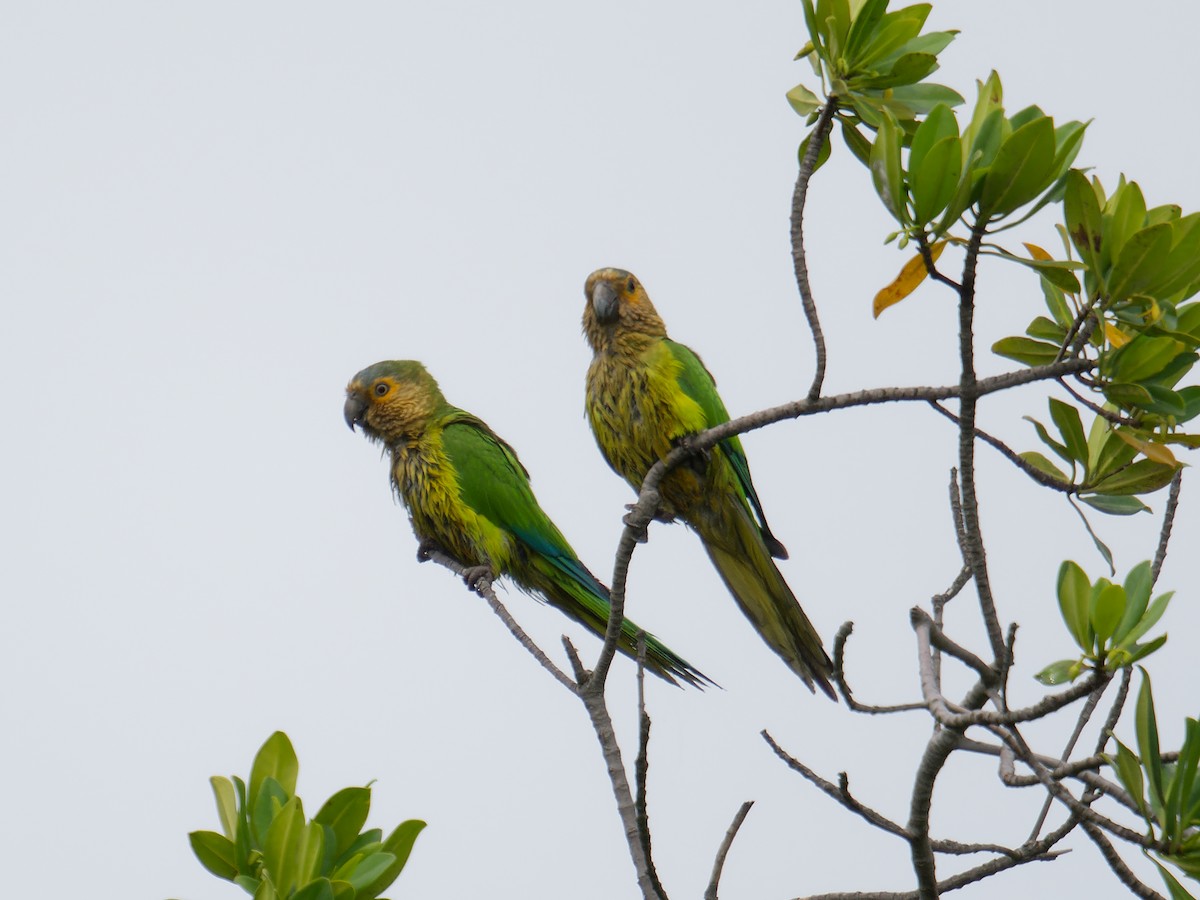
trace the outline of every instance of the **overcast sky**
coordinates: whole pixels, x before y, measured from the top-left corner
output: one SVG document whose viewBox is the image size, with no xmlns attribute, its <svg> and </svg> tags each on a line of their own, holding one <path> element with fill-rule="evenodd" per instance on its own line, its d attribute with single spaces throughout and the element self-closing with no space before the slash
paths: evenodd
<svg viewBox="0 0 1200 900">
<path fill-rule="evenodd" d="M 607 577 L 630 491 L 601 461 L 581 412 L 588 351 L 578 331 L 586 274 L 608 264 L 638 273 L 676 337 L 702 353 L 734 415 L 801 397 L 811 378 L 811 352 L 792 278 L 787 219 L 802 127 L 783 94 L 812 71 L 791 58 L 806 39 L 798 2 L 421 3 L 35 2 L 0 8 L 0 291 L 0 394 L 8 423 L 1 480 L 0 844 L 8 896 L 218 900 L 241 893 L 204 872 L 189 851 L 187 831 L 218 828 L 207 777 L 247 772 L 255 749 L 276 728 L 293 737 L 310 815 L 334 789 L 375 779 L 372 824 L 388 829 L 407 817 L 430 822 L 391 897 L 632 898 L 636 887 L 599 752 L 582 708 L 514 643 L 491 612 L 444 569 L 415 563 L 415 542 L 377 451 L 341 422 L 343 386 L 358 369 L 386 357 L 423 359 L 453 402 L 479 414 L 519 450 L 544 506 L 591 568 Z M 826 890 L 910 889 L 906 847 L 865 827 L 779 763 L 757 735 L 762 727 L 826 777 L 847 769 L 858 797 L 903 822 L 913 768 L 930 730 L 927 717 L 865 719 L 808 692 L 755 636 L 687 530 L 656 524 L 632 563 L 630 614 L 725 687 L 701 693 L 652 684 L 651 812 L 660 874 L 673 897 L 699 897 L 727 823 L 743 799 L 758 801 L 728 860 L 722 897 L 785 898 Z M 947 587 L 958 569 L 945 488 L 956 445 L 949 425 L 924 407 L 855 410 L 783 424 L 745 439 L 767 515 L 792 556 L 781 568 L 828 643 L 843 620 L 856 621 L 848 672 L 865 702 L 912 701 L 918 688 L 908 609 Z M 1191 2 L 1046 2 L 942 3 L 932 24 L 961 30 L 938 77 L 973 99 L 975 79 L 1000 70 L 1010 113 L 1035 101 L 1059 121 L 1094 118 L 1077 164 L 1138 179 L 1150 201 L 1200 209 L 1192 83 L 1200 10 Z M 830 349 L 827 389 L 956 382 L 953 298 L 931 285 L 875 322 L 870 299 L 906 259 L 881 241 L 892 225 L 841 143 L 810 192 L 809 263 Z M 1042 695 L 1031 674 L 1071 650 L 1052 592 L 1058 562 L 1073 557 L 1095 576 L 1104 566 L 1067 504 L 980 448 L 983 521 L 1001 616 L 1021 622 L 1014 701 Z M 1165 623 L 1173 639 L 1152 661 L 1165 746 L 1177 746 L 1184 716 L 1196 714 L 1191 640 L 1200 628 L 1200 488 L 1188 481 L 1161 587 L 1180 589 Z M 936 836 L 1020 844 L 1042 799 L 998 787 L 992 760 L 955 756 L 935 795 Z M 997 877 L 974 897 L 1121 894 L 1081 835 L 1068 857 Z M 987 263 L 981 276 L 980 345 L 1020 331 L 1043 308 L 1035 278 Z M 1023 450 L 1036 446 L 1025 413 L 1045 418 L 1045 392 L 1033 388 L 985 403 L 982 423 Z M 1094 516 L 1123 573 L 1153 553 L 1159 520 Z M 565 628 L 592 658 L 599 646 L 555 612 L 510 589 L 509 608 L 555 657 Z M 609 691 L 628 760 L 633 756 L 633 666 L 618 661 Z M 950 611 L 950 628 L 964 645 L 985 646 L 967 594 Z M 1042 216 L 1018 236 L 1054 248 L 1053 218 Z M 1065 740 L 1063 727 L 1030 730 L 1048 753 Z M 982 351 L 986 374 L 1011 365 Z"/>
</svg>

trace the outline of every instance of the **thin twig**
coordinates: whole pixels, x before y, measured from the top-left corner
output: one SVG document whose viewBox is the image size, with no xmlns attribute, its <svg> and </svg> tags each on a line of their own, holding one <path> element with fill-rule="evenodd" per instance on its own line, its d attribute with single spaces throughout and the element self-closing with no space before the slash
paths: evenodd
<svg viewBox="0 0 1200 900">
<path fill-rule="evenodd" d="M 665 891 L 658 876 L 652 855 L 651 836 L 648 818 L 647 789 L 649 763 L 648 752 L 651 724 L 645 701 L 645 662 L 646 652 L 645 631 L 639 631 L 637 637 L 637 687 L 639 730 L 639 749 L 635 764 L 635 775 L 636 795 L 635 799 L 636 817 L 650 877 L 659 896 L 665 898 Z"/>
<path fill-rule="evenodd" d="M 736 836 L 746 817 L 755 801 L 745 801 L 735 815 L 724 837 L 715 857 L 712 873 L 704 895 L 704 900 L 717 900 L 718 896 L 717 891 L 724 864 Z"/>
<path fill-rule="evenodd" d="M 1145 900 L 1166 900 L 1163 896 L 1139 880 L 1128 867 L 1099 827 L 1090 822 L 1084 821 L 1081 825 L 1086 834 L 1096 845 L 1105 861 L 1116 876 L 1134 895 Z"/>
<path fill-rule="evenodd" d="M 924 703 L 919 702 L 891 705 L 868 705 L 858 702 L 854 697 L 844 673 L 844 656 L 846 643 L 853 630 L 853 622 L 847 621 L 840 627 L 833 640 L 832 655 L 834 680 L 848 708 L 856 712 L 868 714 L 883 714 L 921 710 L 927 708 Z"/>
<path fill-rule="evenodd" d="M 557 667 L 518 624 L 495 594 L 491 579 L 479 578 L 470 588 L 484 598 L 491 608 L 517 640 L 556 680 L 573 693 L 578 693 L 579 688 L 578 684 Z M 425 558 L 445 567 L 460 577 L 467 571 L 466 567 L 452 557 L 437 549 L 426 549 L 423 554 Z"/>
<path fill-rule="evenodd" d="M 1152 585 L 1156 583 L 1166 556 L 1168 544 L 1170 539 L 1181 490 L 1182 469 L 1176 471 L 1171 483 L 1171 487 L 1157 549 L 1152 568 Z"/>
<path fill-rule="evenodd" d="M 837 97 L 830 97 L 823 108 L 814 127 L 809 136 L 809 145 L 800 166 L 792 200 L 791 221 L 791 241 L 795 276 L 805 315 L 813 338 L 815 349 L 815 374 L 807 396 L 811 400 L 818 398 L 823 384 L 826 362 L 826 348 L 809 280 L 803 234 L 803 218 L 809 182 L 814 171 L 821 149 L 829 137 L 833 116 L 838 107 Z"/>
<path fill-rule="evenodd" d="M 976 427 L 974 431 L 975 436 L 995 449 L 1032 479 L 1043 486 L 1068 494 L 1077 492 L 1084 487 L 1057 478 L 1033 466 L 1000 440 Z M 958 423 L 959 417 L 936 402 L 931 402 L 930 406 L 951 421 Z"/>
</svg>

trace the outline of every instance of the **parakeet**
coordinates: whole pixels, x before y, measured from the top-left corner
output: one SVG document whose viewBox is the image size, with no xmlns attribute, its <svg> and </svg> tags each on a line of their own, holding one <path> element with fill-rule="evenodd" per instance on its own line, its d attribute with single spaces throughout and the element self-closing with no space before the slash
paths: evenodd
<svg viewBox="0 0 1200 900">
<path fill-rule="evenodd" d="M 391 457 L 391 484 L 410 514 L 416 537 L 441 549 L 467 567 L 482 567 L 467 577 L 474 582 L 485 569 L 493 576 L 506 575 L 533 597 L 545 600 L 602 638 L 610 611 L 609 590 L 586 568 L 535 499 L 527 473 L 513 449 L 478 418 L 447 403 L 435 380 L 418 361 L 382 361 L 357 373 L 347 386 L 343 417 L 352 430 L 359 425 L 368 438 L 385 446 Z M 645 634 L 646 667 L 672 683 L 680 681 L 696 686 L 713 682 L 651 635 Z M 636 658 L 638 626 L 627 619 L 623 620 L 618 648 Z"/>
<path fill-rule="evenodd" d="M 583 331 L 594 353 L 586 379 L 586 414 L 602 454 L 613 469 L 638 491 L 648 470 L 683 438 L 729 420 L 710 373 L 694 351 L 669 339 L 663 322 L 638 279 L 622 269 L 604 268 L 593 272 L 586 280 Z M 771 557 L 787 558 L 786 550 L 768 528 L 740 440 L 735 435 L 673 470 L 662 482 L 659 517 L 669 522 L 680 518 L 698 533 L 710 557 L 731 593 L 763 639 L 812 690 L 815 685 L 836 700 L 830 681 L 833 668 L 817 634 Z"/>
</svg>

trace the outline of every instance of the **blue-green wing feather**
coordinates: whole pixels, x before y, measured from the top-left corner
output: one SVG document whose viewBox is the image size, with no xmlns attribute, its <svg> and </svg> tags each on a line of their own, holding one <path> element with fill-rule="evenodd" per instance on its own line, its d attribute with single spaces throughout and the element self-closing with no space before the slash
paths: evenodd
<svg viewBox="0 0 1200 900">
<path fill-rule="evenodd" d="M 682 391 L 700 407 L 710 428 L 728 421 L 730 417 L 717 391 L 715 380 L 698 355 L 687 346 L 665 339 L 665 343 L 681 366 L 678 382 Z M 733 469 L 744 496 L 752 508 L 759 523 L 763 538 L 772 556 L 783 559 L 788 557 L 786 548 L 772 534 L 766 521 L 761 502 L 753 484 L 746 455 L 739 437 L 735 435 L 722 441 L 718 445 L 724 452 Z"/>
</svg>

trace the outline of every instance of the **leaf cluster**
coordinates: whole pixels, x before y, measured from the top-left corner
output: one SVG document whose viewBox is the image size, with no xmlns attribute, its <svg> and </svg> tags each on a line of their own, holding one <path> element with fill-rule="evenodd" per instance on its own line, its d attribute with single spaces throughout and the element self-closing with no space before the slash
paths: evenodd
<svg viewBox="0 0 1200 900">
<path fill-rule="evenodd" d="M 1161 751 L 1150 678 L 1143 670 L 1143 679 L 1136 705 L 1135 717 L 1138 754 L 1117 739 L 1117 754 L 1106 758 L 1145 820 L 1150 837 L 1160 843 L 1159 859 L 1176 866 L 1191 878 L 1200 880 L 1200 780 L 1197 776 L 1200 763 L 1200 720 L 1186 718 L 1184 742 L 1173 762 L 1166 762 Z M 1156 860 L 1159 870 L 1175 900 L 1192 900 L 1192 895 Z"/>
<path fill-rule="evenodd" d="M 399 876 L 425 823 L 419 820 L 404 821 L 385 839 L 380 829 L 363 830 L 370 807 L 370 786 L 343 788 L 328 799 L 311 821 L 305 818 L 301 798 L 295 794 L 299 763 L 287 734 L 275 731 L 260 748 L 251 769 L 249 786 L 239 778 L 211 777 L 222 832 L 198 831 L 189 834 L 191 845 L 201 864 L 216 876 L 237 883 L 256 900 L 374 900 Z"/>
<path fill-rule="evenodd" d="M 1083 656 L 1053 663 L 1034 676 L 1043 683 L 1052 685 L 1072 681 L 1089 668 L 1111 672 L 1138 662 L 1157 650 L 1166 642 L 1167 635 L 1163 634 L 1145 643 L 1139 642 L 1164 614 L 1174 592 L 1167 592 L 1151 600 L 1152 578 L 1151 564 L 1145 560 L 1130 571 L 1123 584 L 1115 584 L 1102 576 L 1093 583 L 1077 563 L 1068 560 L 1060 566 L 1057 581 L 1057 596 L 1062 619 Z"/>
</svg>

